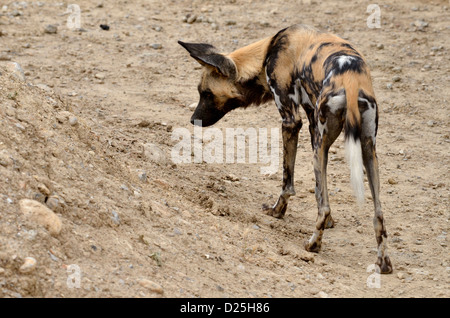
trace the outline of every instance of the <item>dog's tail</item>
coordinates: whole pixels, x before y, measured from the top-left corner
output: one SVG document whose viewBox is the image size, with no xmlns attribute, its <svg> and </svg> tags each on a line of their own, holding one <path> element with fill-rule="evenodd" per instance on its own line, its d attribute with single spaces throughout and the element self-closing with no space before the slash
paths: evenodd
<svg viewBox="0 0 450 318">
<path fill-rule="evenodd" d="M 343 85 L 345 89 L 347 106 L 345 124 L 345 146 L 346 158 L 350 168 L 350 181 L 358 204 L 362 204 L 364 201 L 364 180 L 363 163 L 361 143 L 361 133 L 362 129 L 361 116 L 358 105 L 359 84 L 357 78 L 350 76 L 346 76 L 344 79 Z"/>
</svg>

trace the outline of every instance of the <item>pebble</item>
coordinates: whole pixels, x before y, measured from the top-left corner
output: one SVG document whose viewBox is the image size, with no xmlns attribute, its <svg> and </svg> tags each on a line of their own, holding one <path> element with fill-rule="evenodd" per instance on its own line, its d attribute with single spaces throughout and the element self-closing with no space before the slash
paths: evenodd
<svg viewBox="0 0 450 318">
<path fill-rule="evenodd" d="M 319 291 L 317 294 L 318 297 L 321 298 L 327 298 L 329 297 L 328 294 L 323 291 Z"/>
<path fill-rule="evenodd" d="M 117 212 L 113 210 L 111 211 L 112 215 L 111 217 L 114 223 L 116 224 L 120 224 L 120 218 Z"/>
<path fill-rule="evenodd" d="M 152 292 L 159 294 L 163 294 L 164 292 L 163 288 L 158 284 L 154 282 L 147 279 L 141 279 L 140 281 L 139 279 L 139 284 L 143 287 L 147 289 Z"/>
<path fill-rule="evenodd" d="M 162 44 L 158 43 L 154 43 L 150 45 L 151 48 L 157 50 L 162 49 Z"/>
<path fill-rule="evenodd" d="M 188 106 L 189 110 L 195 110 L 197 106 L 197 103 L 193 103 Z"/>
<path fill-rule="evenodd" d="M 389 184 L 393 185 L 398 183 L 398 181 L 393 178 L 389 178 L 388 181 Z"/>
<path fill-rule="evenodd" d="M 96 73 L 95 76 L 95 78 L 102 80 L 106 79 L 105 78 L 105 74 L 103 73 Z"/>
<path fill-rule="evenodd" d="M 35 258 L 31 257 L 26 257 L 23 264 L 19 269 L 20 272 L 23 273 L 30 273 L 35 270 L 37 262 Z"/>
<path fill-rule="evenodd" d="M 378 43 L 376 47 L 378 48 L 376 49 L 384 49 L 384 44 L 380 43 L 379 44 Z"/>
<path fill-rule="evenodd" d="M 189 23 L 187 24 L 193 24 L 197 19 L 197 17 L 194 13 L 193 15 L 189 14 L 184 18 L 186 18 L 185 22 Z"/>
<path fill-rule="evenodd" d="M 145 173 L 147 172 L 140 172 L 138 175 L 139 179 L 143 182 L 147 182 L 148 178 L 147 174 Z"/>
<path fill-rule="evenodd" d="M 44 227 L 48 230 L 50 234 L 54 236 L 58 235 L 61 231 L 62 227 L 62 223 L 60 218 L 51 210 L 47 207 L 41 203 L 35 200 L 27 199 L 23 199 L 19 201 L 19 206 L 21 211 L 29 220 L 38 224 Z"/>
<path fill-rule="evenodd" d="M 77 117 L 73 116 L 70 116 L 69 119 L 69 124 L 72 126 L 76 126 L 78 123 Z"/>
<path fill-rule="evenodd" d="M 9 73 L 14 77 L 20 81 L 23 81 L 23 83 L 26 79 L 24 72 L 22 68 L 19 63 L 15 62 L 6 62 L 4 65 Z"/>
<path fill-rule="evenodd" d="M 397 82 L 401 81 L 401 77 L 397 75 L 396 75 L 392 77 L 392 80 L 393 82 Z"/>
<path fill-rule="evenodd" d="M 421 31 L 425 31 L 425 29 L 428 25 L 428 23 L 422 20 L 417 20 L 413 22 L 413 25 L 417 27 L 417 30 Z"/>
<path fill-rule="evenodd" d="M 59 111 L 55 116 L 57 120 L 59 123 L 63 123 L 71 117 L 71 113 L 67 111 Z"/>
<path fill-rule="evenodd" d="M 43 184 L 39 184 L 37 187 L 39 191 L 43 194 L 47 196 L 49 196 L 51 192 L 50 191 L 47 187 L 47 186 Z"/>
<path fill-rule="evenodd" d="M 44 29 L 44 33 L 49 34 L 56 34 L 57 32 L 57 27 L 56 25 L 48 24 L 50 25 L 46 25 Z"/>
<path fill-rule="evenodd" d="M 52 90 L 48 85 L 40 83 L 41 84 L 36 84 L 35 86 L 42 90 L 49 92 L 53 91 Z"/>
<path fill-rule="evenodd" d="M 59 212 L 59 211 L 61 207 L 61 199 L 56 196 L 53 196 L 49 197 L 45 203 L 46 203 L 47 207 L 48 207 L 53 211 Z"/>
<path fill-rule="evenodd" d="M 5 273 L 5 269 L 4 269 L 0 267 L 0 275 L 3 275 Z"/>
<path fill-rule="evenodd" d="M 15 124 L 15 125 L 19 130 L 24 131 L 26 130 L 24 126 L 22 124 L 18 123 Z"/>
<path fill-rule="evenodd" d="M 429 127 L 433 127 L 435 124 L 436 123 L 432 120 L 429 120 L 427 123 L 427 124 Z"/>
</svg>

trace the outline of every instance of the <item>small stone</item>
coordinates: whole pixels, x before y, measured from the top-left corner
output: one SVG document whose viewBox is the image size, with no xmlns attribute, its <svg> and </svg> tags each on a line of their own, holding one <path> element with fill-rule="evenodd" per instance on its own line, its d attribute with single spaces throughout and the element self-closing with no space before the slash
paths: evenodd
<svg viewBox="0 0 450 318">
<path fill-rule="evenodd" d="M 118 225 L 119 223 L 120 225 L 120 218 L 117 212 L 113 210 L 111 213 L 112 213 L 112 216 L 111 217 L 114 223 Z"/>
<path fill-rule="evenodd" d="M 173 232 L 174 232 L 175 235 L 182 235 L 183 234 L 181 230 L 178 228 L 174 228 Z"/>
<path fill-rule="evenodd" d="M 379 44 L 378 43 L 376 47 L 378 48 L 376 49 L 384 49 L 384 44 L 380 43 Z"/>
<path fill-rule="evenodd" d="M 26 257 L 23 264 L 19 269 L 20 272 L 23 273 L 30 273 L 35 270 L 37 262 L 35 258 L 31 257 Z"/>
<path fill-rule="evenodd" d="M 4 269 L 0 267 L 0 275 L 3 275 L 5 273 L 5 269 Z"/>
<path fill-rule="evenodd" d="M 12 76 L 21 81 L 25 81 L 26 79 L 24 72 L 22 68 L 19 63 L 15 62 L 7 62 L 4 64 L 1 65 L 5 65 L 7 70 Z"/>
<path fill-rule="evenodd" d="M 419 31 L 424 31 L 424 30 L 428 25 L 428 23 L 422 20 L 417 20 L 413 23 L 414 27 L 415 25 Z"/>
<path fill-rule="evenodd" d="M 43 194 L 47 196 L 49 196 L 51 192 L 50 191 L 46 186 L 45 184 L 39 184 L 37 187 L 39 191 Z"/>
<path fill-rule="evenodd" d="M 11 13 L 11 14 L 13 17 L 22 16 L 23 14 L 21 11 L 17 10 L 13 10 Z"/>
<path fill-rule="evenodd" d="M 433 127 L 435 124 L 436 123 L 432 120 L 429 120 L 427 123 L 427 124 L 429 127 Z"/>
<path fill-rule="evenodd" d="M 216 285 L 216 287 L 218 291 L 223 292 L 224 290 L 224 288 L 222 286 L 218 285 Z"/>
<path fill-rule="evenodd" d="M 70 112 L 66 111 L 59 111 L 55 116 L 57 120 L 59 123 L 63 123 L 68 120 L 68 119 L 72 114 Z"/>
<path fill-rule="evenodd" d="M 139 279 L 139 284 L 143 287 L 147 289 L 152 292 L 159 294 L 163 294 L 164 292 L 164 291 L 160 285 L 154 282 L 147 279 L 141 279 L 140 281 Z"/>
<path fill-rule="evenodd" d="M 72 126 L 76 126 L 78 123 L 77 117 L 73 116 L 69 117 L 69 124 Z"/>
<path fill-rule="evenodd" d="M 47 207 L 48 207 L 53 211 L 57 212 L 60 210 L 61 206 L 61 199 L 56 196 L 53 196 L 49 197 L 45 203 L 46 203 Z"/>
<path fill-rule="evenodd" d="M 400 280 L 404 280 L 405 278 L 405 274 L 403 272 L 399 272 L 398 271 L 397 276 Z"/>
<path fill-rule="evenodd" d="M 393 88 L 393 84 L 391 83 L 387 83 L 386 88 L 388 89 L 392 89 Z"/>
<path fill-rule="evenodd" d="M 24 126 L 22 124 L 18 123 L 15 124 L 15 125 L 18 129 L 22 131 L 22 132 L 26 130 Z"/>
<path fill-rule="evenodd" d="M 49 86 L 41 83 L 40 84 L 36 84 L 35 86 L 42 90 L 49 92 L 53 91 L 52 90 Z"/>
<path fill-rule="evenodd" d="M 25 216 L 31 221 L 36 223 L 44 227 L 48 230 L 50 234 L 54 236 L 58 235 L 61 231 L 62 227 L 62 223 L 59 217 L 51 210 L 47 207 L 41 203 L 35 200 L 25 199 L 19 200 L 19 205 L 20 209 Z"/>
<path fill-rule="evenodd" d="M 197 16 L 194 14 L 193 15 L 189 14 L 186 17 L 186 21 L 188 24 L 192 24 L 197 20 Z"/>
<path fill-rule="evenodd" d="M 56 34 L 57 32 L 57 26 L 50 24 L 46 26 L 45 25 L 44 32 L 44 33 L 49 34 Z"/>
<path fill-rule="evenodd" d="M 143 182 L 147 182 L 148 178 L 147 174 L 145 173 L 147 172 L 140 172 L 138 175 L 139 179 Z"/>
<path fill-rule="evenodd" d="M 319 291 L 317 294 L 318 297 L 321 298 L 328 298 L 328 294 L 323 291 Z"/>
<path fill-rule="evenodd" d="M 396 75 L 392 77 L 392 80 L 393 82 L 397 82 L 401 81 L 401 77 L 397 75 Z"/>
<path fill-rule="evenodd" d="M 105 74 L 103 73 L 96 73 L 95 76 L 95 78 L 102 80 L 106 79 L 105 78 Z"/>
<path fill-rule="evenodd" d="M 393 185 L 398 183 L 398 181 L 393 178 L 389 178 L 388 181 L 389 184 Z"/>
<path fill-rule="evenodd" d="M 162 44 L 158 43 L 154 43 L 150 45 L 151 48 L 157 50 L 162 49 Z"/>
<path fill-rule="evenodd" d="M 239 181 L 239 178 L 236 176 L 232 174 L 228 174 L 225 178 L 227 180 L 233 181 L 234 182 Z"/>
</svg>

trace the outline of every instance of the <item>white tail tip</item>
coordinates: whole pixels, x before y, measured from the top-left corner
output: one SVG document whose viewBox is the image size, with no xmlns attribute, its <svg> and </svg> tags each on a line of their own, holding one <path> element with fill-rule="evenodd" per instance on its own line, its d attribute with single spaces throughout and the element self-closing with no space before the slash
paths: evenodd
<svg viewBox="0 0 450 318">
<path fill-rule="evenodd" d="M 345 144 L 346 156 L 347 161 L 350 167 L 350 182 L 354 192 L 358 204 L 362 204 L 364 201 L 364 177 L 362 157 L 361 143 L 359 139 L 355 140 L 351 135 L 346 140 Z"/>
</svg>

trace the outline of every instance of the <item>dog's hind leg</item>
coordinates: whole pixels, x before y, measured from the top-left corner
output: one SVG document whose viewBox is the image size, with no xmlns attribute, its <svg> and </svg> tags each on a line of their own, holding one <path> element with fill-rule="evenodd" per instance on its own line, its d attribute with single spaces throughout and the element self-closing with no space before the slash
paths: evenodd
<svg viewBox="0 0 450 318">
<path fill-rule="evenodd" d="M 318 208 L 318 214 L 315 229 L 310 240 L 306 242 L 305 247 L 308 251 L 317 252 L 321 249 L 321 242 L 324 229 L 333 226 L 333 221 L 331 217 L 327 186 L 327 171 L 328 151 L 330 147 L 342 131 L 343 123 L 342 117 L 345 104 L 345 96 L 337 95 L 323 100 L 319 100 L 319 108 L 318 113 L 315 117 L 315 128 L 311 130 L 314 135 L 313 141 L 314 155 L 314 168 L 316 183 L 315 192 Z"/>
<path fill-rule="evenodd" d="M 366 170 L 368 181 L 374 204 L 375 213 L 373 221 L 378 250 L 377 261 L 376 263 L 379 267 L 382 274 L 392 273 L 392 265 L 389 257 L 387 254 L 387 234 L 379 197 L 380 187 L 378 165 L 375 143 L 377 122 L 377 118 L 376 114 L 377 110 L 375 101 L 368 102 L 366 99 L 367 107 L 359 107 L 362 114 L 362 130 L 361 143 L 363 162 Z"/>
<path fill-rule="evenodd" d="M 267 214 L 281 219 L 285 214 L 289 197 L 295 195 L 294 182 L 294 171 L 296 155 L 297 151 L 298 135 L 303 123 L 299 117 L 297 121 L 292 120 L 288 121 L 283 119 L 282 129 L 283 151 L 283 176 L 282 191 L 277 201 L 273 207 L 264 204 L 263 209 Z"/>
</svg>

